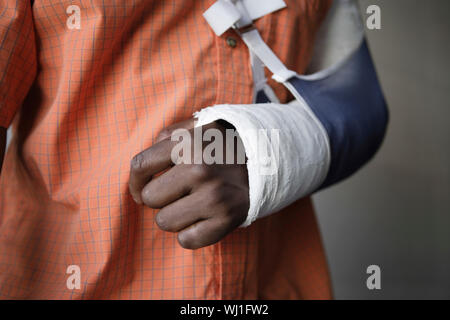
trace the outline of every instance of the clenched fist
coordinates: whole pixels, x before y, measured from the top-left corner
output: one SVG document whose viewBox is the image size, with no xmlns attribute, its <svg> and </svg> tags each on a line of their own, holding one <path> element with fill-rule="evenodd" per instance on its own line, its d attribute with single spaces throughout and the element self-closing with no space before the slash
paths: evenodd
<svg viewBox="0 0 450 320">
<path fill-rule="evenodd" d="M 155 217 L 158 227 L 165 231 L 178 233 L 178 240 L 181 246 L 188 249 L 194 249 L 214 244 L 236 228 L 245 221 L 249 207 L 249 198 L 248 175 L 245 163 L 240 162 L 237 156 L 244 153 L 242 143 L 230 138 L 226 133 L 227 123 L 216 122 L 194 129 L 194 118 L 172 125 L 159 134 L 156 144 L 138 154 L 132 159 L 129 182 L 129 189 L 133 198 L 138 204 L 142 204 L 155 209 L 161 209 Z M 184 129 L 184 139 L 194 141 L 194 132 L 202 134 L 212 130 L 216 134 L 220 133 L 223 138 L 223 149 L 213 152 L 214 158 L 223 158 L 223 161 L 216 161 L 216 163 L 203 159 L 203 152 L 215 139 L 201 139 L 200 149 L 193 143 L 190 152 L 173 152 L 180 142 L 171 138 L 173 133 L 182 132 L 178 129 Z M 224 159 L 232 159 L 232 164 Z M 230 143 L 235 145 L 230 148 Z"/>
</svg>

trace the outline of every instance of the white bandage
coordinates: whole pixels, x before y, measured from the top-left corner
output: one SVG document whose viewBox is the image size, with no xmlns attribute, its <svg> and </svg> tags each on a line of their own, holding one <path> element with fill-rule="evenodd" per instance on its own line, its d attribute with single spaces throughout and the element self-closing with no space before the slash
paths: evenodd
<svg viewBox="0 0 450 320">
<path fill-rule="evenodd" d="M 249 190 L 250 206 L 247 219 L 241 226 L 247 226 L 257 219 L 274 213 L 316 190 L 324 180 L 327 174 L 330 161 L 330 154 L 327 134 L 319 122 L 311 113 L 308 106 L 304 105 L 297 101 L 287 104 L 220 105 L 205 108 L 193 115 L 198 119 L 196 126 L 201 126 L 220 119 L 227 121 L 235 127 L 243 143 L 248 161 L 247 166 L 249 178 Z M 270 162 L 261 161 L 261 154 L 266 154 Z M 261 152 L 261 145 L 265 150 Z"/>
</svg>

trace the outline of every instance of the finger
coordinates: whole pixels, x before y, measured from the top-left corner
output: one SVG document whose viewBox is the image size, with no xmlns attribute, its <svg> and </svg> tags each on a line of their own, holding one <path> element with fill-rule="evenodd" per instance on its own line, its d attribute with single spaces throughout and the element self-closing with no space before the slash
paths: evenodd
<svg viewBox="0 0 450 320">
<path fill-rule="evenodd" d="M 192 118 L 189 118 L 189 119 L 173 124 L 161 130 L 156 139 L 156 142 L 159 142 L 170 137 L 175 130 L 180 129 L 185 129 L 189 130 L 193 128 L 194 128 L 196 119 Z"/>
<path fill-rule="evenodd" d="M 159 176 L 152 179 L 143 189 L 141 193 L 141 199 L 145 205 L 151 208 L 161 208 L 189 194 L 198 182 L 195 172 L 190 165 L 186 165 L 182 164 L 171 168 L 171 169 Z"/>
<path fill-rule="evenodd" d="M 174 144 L 171 140 L 164 140 L 138 154 L 132 159 L 131 164 L 129 182 L 129 189 L 133 198 L 137 203 L 142 204 L 141 191 L 151 178 L 155 174 L 168 168 L 173 164 L 171 158 L 171 151 Z"/>
<path fill-rule="evenodd" d="M 186 249 L 196 249 L 210 245 L 211 245 L 219 241 L 235 228 L 230 222 L 220 217 L 212 218 L 200 221 L 179 232 L 178 237 L 178 241 L 181 246 Z"/>
<path fill-rule="evenodd" d="M 166 206 L 159 211 L 155 217 L 156 223 L 161 230 L 172 232 L 177 232 L 197 222 L 211 217 L 211 210 L 206 209 L 204 193 L 200 192 L 195 192 L 184 197 Z"/>
</svg>

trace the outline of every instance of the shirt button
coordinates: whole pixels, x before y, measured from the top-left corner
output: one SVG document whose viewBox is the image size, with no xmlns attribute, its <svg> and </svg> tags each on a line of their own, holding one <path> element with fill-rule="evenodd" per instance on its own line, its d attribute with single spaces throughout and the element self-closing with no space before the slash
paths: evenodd
<svg viewBox="0 0 450 320">
<path fill-rule="evenodd" d="M 235 48 L 237 45 L 237 41 L 236 39 L 232 37 L 228 37 L 226 40 L 228 46 L 232 48 Z"/>
</svg>

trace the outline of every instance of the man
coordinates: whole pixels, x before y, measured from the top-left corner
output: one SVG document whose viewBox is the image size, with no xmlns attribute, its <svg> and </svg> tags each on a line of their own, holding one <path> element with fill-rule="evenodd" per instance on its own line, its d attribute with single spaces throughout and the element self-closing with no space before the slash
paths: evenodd
<svg viewBox="0 0 450 320">
<path fill-rule="evenodd" d="M 329 160 L 333 144 L 317 118 L 310 113 L 308 120 L 291 130 L 292 136 L 306 137 L 292 145 L 308 151 L 314 165 L 303 170 L 304 161 L 295 161 L 293 150 L 281 149 L 281 157 L 294 158 L 288 165 L 298 174 L 269 193 L 264 187 L 269 178 L 254 182 L 249 139 L 232 119 L 225 116 L 209 121 L 207 111 L 200 111 L 197 125 L 191 115 L 207 107 L 228 103 L 242 116 L 246 107 L 270 107 L 254 103 L 271 100 L 285 106 L 293 99 L 284 87 L 272 80 L 260 87 L 262 63 L 267 64 L 257 50 L 247 49 L 246 30 L 237 28 L 249 11 L 262 9 L 250 1 L 146 1 L 142 0 L 84 1 L 75 6 L 72 1 L 28 0 L 1 1 L 0 6 L 1 71 L 0 121 L 3 142 L 6 130 L 14 119 L 12 139 L 1 171 L 0 214 L 0 298 L 90 299 L 97 298 L 156 299 L 296 299 L 331 298 L 330 283 L 323 249 L 309 194 L 322 186 L 332 167 Z M 270 1 L 280 5 L 261 17 L 255 14 L 254 27 L 283 63 L 300 74 L 305 72 L 313 55 L 314 39 L 331 5 L 329 0 Z M 177 129 L 184 129 L 194 136 L 194 125 L 202 130 L 215 129 L 225 134 L 226 130 L 236 128 L 243 142 L 249 163 L 216 164 L 173 163 L 172 151 L 176 143 L 170 138 Z M 234 27 L 218 31 L 217 23 L 237 12 Z M 68 285 L 70 266 L 77 266 L 79 284 Z M 313 71 L 329 66 L 314 55 Z M 262 89 L 266 99 L 257 98 Z M 273 197 L 279 192 L 287 195 L 279 198 Z"/>
</svg>

